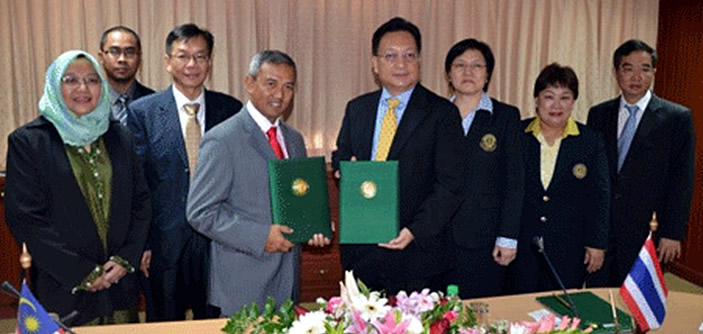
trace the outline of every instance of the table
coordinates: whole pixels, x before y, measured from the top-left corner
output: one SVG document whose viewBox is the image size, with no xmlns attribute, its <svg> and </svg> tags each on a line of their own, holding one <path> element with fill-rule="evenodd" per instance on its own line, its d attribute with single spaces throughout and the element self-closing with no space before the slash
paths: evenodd
<svg viewBox="0 0 703 334">
<path fill-rule="evenodd" d="M 171 322 L 102 326 L 78 327 L 72 329 L 78 334 L 136 333 L 164 334 L 179 333 L 202 334 L 217 334 L 226 323 L 228 319 L 213 319 L 207 320 Z M 666 318 L 663 327 L 656 333 L 660 334 L 675 333 L 697 333 L 698 326 L 703 322 L 703 295 L 680 292 L 670 291 L 667 304 L 668 309 Z M 519 295 L 475 299 L 466 302 L 483 302 L 489 305 L 488 319 L 493 320 L 506 319 L 512 321 L 531 320 L 526 313 L 545 308 L 534 299 L 539 296 L 549 295 L 552 293 L 535 293 Z M 575 290 L 569 292 L 590 291 L 608 301 L 608 289 L 602 288 L 597 289 Z M 624 303 L 620 298 L 617 289 L 613 288 L 613 293 L 616 297 L 616 305 L 624 310 L 628 311 Z"/>
</svg>

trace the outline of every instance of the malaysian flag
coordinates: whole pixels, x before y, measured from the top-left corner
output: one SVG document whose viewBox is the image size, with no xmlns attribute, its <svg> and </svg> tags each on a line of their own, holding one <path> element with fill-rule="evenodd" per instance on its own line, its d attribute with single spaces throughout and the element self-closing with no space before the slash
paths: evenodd
<svg viewBox="0 0 703 334">
<path fill-rule="evenodd" d="M 661 327 L 666 314 L 666 301 L 668 293 L 658 259 L 653 241 L 651 231 L 621 288 L 619 292 L 637 322 L 638 325 L 644 332 Z"/>
<path fill-rule="evenodd" d="M 65 334 L 64 330 L 60 328 L 58 324 L 51 318 L 39 302 L 35 298 L 28 288 L 25 282 L 23 282 L 18 307 L 18 313 L 16 333 L 19 334 Z"/>
</svg>

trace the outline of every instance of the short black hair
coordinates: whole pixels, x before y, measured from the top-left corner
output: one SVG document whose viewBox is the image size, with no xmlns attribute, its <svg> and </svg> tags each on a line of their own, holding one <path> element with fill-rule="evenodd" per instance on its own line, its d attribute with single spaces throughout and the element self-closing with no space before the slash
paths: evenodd
<svg viewBox="0 0 703 334">
<path fill-rule="evenodd" d="M 421 53 L 421 35 L 417 26 L 410 22 L 400 17 L 394 17 L 379 27 L 374 33 L 372 39 L 372 53 L 374 56 L 378 56 L 378 49 L 383 36 L 388 33 L 400 31 L 406 31 L 412 35 L 416 44 L 418 53 Z"/>
<path fill-rule="evenodd" d="M 208 55 L 212 55 L 212 51 L 214 47 L 214 38 L 212 34 L 207 30 L 199 28 L 197 25 L 190 23 L 186 23 L 175 27 L 168 35 L 166 41 L 166 54 L 170 55 L 172 50 L 172 46 L 173 42 L 178 41 L 185 41 L 195 37 L 200 37 L 204 38 L 207 44 L 208 48 Z"/>
<path fill-rule="evenodd" d="M 105 52 L 104 46 L 110 33 L 117 31 L 130 34 L 135 38 L 138 51 L 141 50 L 141 43 L 139 35 L 135 31 L 125 26 L 119 25 L 110 28 L 103 32 L 101 36 L 100 43 L 100 50 Z"/>
<path fill-rule="evenodd" d="M 562 66 L 557 63 L 553 63 L 546 66 L 540 73 L 536 80 L 534 88 L 533 97 L 537 97 L 539 93 L 548 87 L 561 87 L 570 89 L 573 94 L 575 101 L 578 97 L 578 88 L 579 84 L 576 74 L 572 68 L 567 66 Z"/>
<path fill-rule="evenodd" d="M 652 67 L 656 68 L 657 63 L 658 59 L 658 55 L 654 49 L 642 40 L 632 39 L 625 42 L 616 49 L 613 56 L 613 64 L 615 69 L 618 69 L 622 62 L 622 58 L 636 51 L 644 51 L 650 54 L 652 61 Z"/>
<path fill-rule="evenodd" d="M 281 65 L 282 64 L 290 66 L 293 70 L 295 75 L 297 76 L 297 72 L 296 65 L 292 58 L 284 52 L 279 50 L 266 50 L 259 52 L 253 56 L 250 62 L 248 70 L 248 75 L 253 78 L 256 78 L 263 64 L 266 63 L 277 65 Z"/>
<path fill-rule="evenodd" d="M 472 38 L 470 39 L 465 39 L 452 46 L 447 55 L 445 61 L 445 70 L 446 74 L 449 74 L 454 60 L 468 50 L 476 50 L 481 53 L 486 63 L 486 68 L 488 76 L 486 82 L 483 87 L 483 91 L 486 92 L 490 82 L 495 64 L 495 58 L 489 46 L 485 43 Z"/>
</svg>

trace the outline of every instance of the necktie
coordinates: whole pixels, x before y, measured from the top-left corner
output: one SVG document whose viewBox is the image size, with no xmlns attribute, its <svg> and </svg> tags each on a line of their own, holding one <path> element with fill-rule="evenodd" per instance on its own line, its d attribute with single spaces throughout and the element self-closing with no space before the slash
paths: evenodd
<svg viewBox="0 0 703 334">
<path fill-rule="evenodd" d="M 191 178 L 194 174 L 198 153 L 198 149 L 201 137 L 201 133 L 200 126 L 197 120 L 197 115 L 199 111 L 200 103 L 193 103 L 191 104 L 185 104 L 184 108 L 188 116 L 186 124 L 186 136 L 185 141 L 189 167 L 190 171 Z"/>
<path fill-rule="evenodd" d="M 619 172 L 624 162 L 626 156 L 628 152 L 633 138 L 636 130 L 637 125 L 636 116 L 639 109 L 636 105 L 633 106 L 625 105 L 626 110 L 628 111 L 630 115 L 627 119 L 623 129 L 618 140 L 618 172 Z"/>
<path fill-rule="evenodd" d="M 127 114 L 127 101 L 128 97 L 126 95 L 122 94 L 120 95 L 119 95 L 115 103 L 117 107 L 117 111 L 115 115 L 115 119 L 119 121 L 121 125 L 126 126 Z"/>
<path fill-rule="evenodd" d="M 384 116 L 380 133 L 378 144 L 377 144 L 375 160 L 378 161 L 385 161 L 389 153 L 391 145 L 397 129 L 397 120 L 395 112 L 396 107 L 401 103 L 397 98 L 391 98 L 387 100 L 388 107 Z"/>
<path fill-rule="evenodd" d="M 274 125 L 266 132 L 268 139 L 268 141 L 278 159 L 285 159 L 284 154 L 280 144 L 277 139 L 277 129 Z"/>
</svg>

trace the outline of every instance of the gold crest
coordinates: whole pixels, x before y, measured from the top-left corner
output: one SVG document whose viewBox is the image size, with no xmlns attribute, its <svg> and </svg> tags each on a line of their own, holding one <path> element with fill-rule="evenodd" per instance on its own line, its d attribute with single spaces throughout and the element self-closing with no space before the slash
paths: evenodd
<svg viewBox="0 0 703 334">
<path fill-rule="evenodd" d="M 494 134 L 489 133 L 484 135 L 481 139 L 480 143 L 480 147 L 486 152 L 494 152 L 497 146 L 497 139 Z"/>
<path fill-rule="evenodd" d="M 587 173 L 587 169 L 586 165 L 582 163 L 575 164 L 572 171 L 574 176 L 578 179 L 582 179 L 586 177 Z"/>
<path fill-rule="evenodd" d="M 292 186 L 292 193 L 299 197 L 305 196 L 308 193 L 310 188 L 309 184 L 305 180 L 301 178 L 298 178 L 293 181 Z"/>
<path fill-rule="evenodd" d="M 375 197 L 377 193 L 377 186 L 375 182 L 371 181 L 365 181 L 361 184 L 360 188 L 360 192 L 363 197 L 367 199 L 371 199 Z"/>
</svg>

